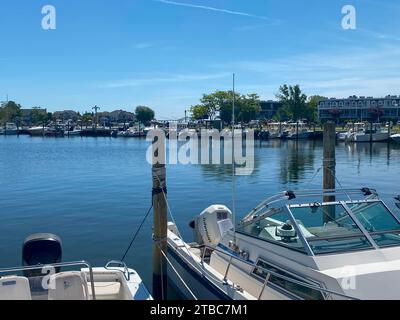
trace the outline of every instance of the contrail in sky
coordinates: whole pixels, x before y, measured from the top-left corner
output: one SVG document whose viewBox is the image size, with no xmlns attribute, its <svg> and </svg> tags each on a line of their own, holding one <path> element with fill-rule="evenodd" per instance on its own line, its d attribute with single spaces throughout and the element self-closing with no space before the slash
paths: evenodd
<svg viewBox="0 0 400 320">
<path fill-rule="evenodd" d="M 200 9 L 218 12 L 234 15 L 236 15 L 254 18 L 265 20 L 270 20 L 272 19 L 262 16 L 260 16 L 243 12 L 217 8 L 213 7 L 198 5 L 192 4 L 173 1 L 167 0 L 154 0 L 154 1 L 162 3 L 171 5 L 187 7 Z"/>
</svg>

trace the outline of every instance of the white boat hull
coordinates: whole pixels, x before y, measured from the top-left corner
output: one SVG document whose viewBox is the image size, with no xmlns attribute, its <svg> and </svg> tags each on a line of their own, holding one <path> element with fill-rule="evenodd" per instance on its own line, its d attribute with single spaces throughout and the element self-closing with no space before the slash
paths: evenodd
<svg viewBox="0 0 400 320">
<path fill-rule="evenodd" d="M 400 143 L 400 134 L 395 134 L 397 135 L 392 135 L 391 138 L 393 140 L 397 143 Z"/>
<path fill-rule="evenodd" d="M 186 300 L 194 300 L 193 294 L 198 300 L 231 300 L 231 298 L 223 293 L 206 278 L 204 277 L 181 258 L 177 252 L 169 248 L 168 253 L 168 257 L 173 266 L 181 278 L 181 280 L 177 275 L 170 267 L 168 271 L 168 276 L 171 284 Z M 183 283 L 182 279 L 190 289 L 191 293 Z"/>
<path fill-rule="evenodd" d="M 44 134 L 45 129 L 42 127 L 36 127 L 28 129 L 29 134 L 32 136 L 43 136 Z"/>
<path fill-rule="evenodd" d="M 279 139 L 280 137 L 280 133 L 276 132 L 270 132 L 269 135 L 269 139 Z"/>
<path fill-rule="evenodd" d="M 296 139 L 309 139 L 311 134 L 310 132 L 301 132 L 297 134 L 295 133 L 288 136 L 287 139 L 295 140 Z"/>
<path fill-rule="evenodd" d="M 79 130 L 75 131 L 69 131 L 65 132 L 65 135 L 70 137 L 75 136 L 81 136 L 81 131 Z"/>
<path fill-rule="evenodd" d="M 367 133 L 368 134 L 362 133 L 357 133 L 353 134 L 348 137 L 348 141 L 355 142 L 383 142 L 388 140 L 388 133 L 373 133 L 371 138 L 371 135 Z"/>
<path fill-rule="evenodd" d="M 229 280 L 224 283 L 224 276 L 218 272 L 206 263 L 203 264 L 200 257 L 194 254 L 186 243 L 173 232 L 168 230 L 168 258 L 174 269 L 170 268 L 168 275 L 172 286 L 184 297 L 190 300 L 252 300 L 255 298 L 248 293 L 236 289 L 234 284 Z M 169 224 L 169 229 L 175 229 L 174 224 Z"/>
</svg>

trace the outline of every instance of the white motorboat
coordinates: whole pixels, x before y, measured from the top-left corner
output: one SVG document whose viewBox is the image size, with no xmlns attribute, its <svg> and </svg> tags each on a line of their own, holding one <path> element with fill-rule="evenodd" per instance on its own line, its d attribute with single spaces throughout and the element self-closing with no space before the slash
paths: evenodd
<svg viewBox="0 0 400 320">
<path fill-rule="evenodd" d="M 64 134 L 65 136 L 72 137 L 81 136 L 81 133 L 82 131 L 78 129 L 76 129 L 69 131 L 65 131 Z"/>
<path fill-rule="evenodd" d="M 18 133 L 18 129 L 15 123 L 6 123 L 5 127 L 3 128 L 2 129 L 0 134 L 11 135 L 17 135 Z"/>
<path fill-rule="evenodd" d="M 337 134 L 337 140 L 340 141 L 347 141 L 350 135 L 355 131 L 361 130 L 365 125 L 364 123 L 350 123 L 346 125 L 345 131 L 339 132 Z"/>
<path fill-rule="evenodd" d="M 144 285 L 138 273 L 126 266 L 124 262 L 118 261 L 111 261 L 104 267 L 92 267 L 87 261 L 61 262 L 62 251 L 61 240 L 54 234 L 35 234 L 30 236 L 25 240 L 22 253 L 23 259 L 23 267 L 5 268 L 0 269 L 0 300 L 152 300 L 151 295 Z"/>
<path fill-rule="evenodd" d="M 395 134 L 391 136 L 391 139 L 398 143 L 400 143 L 400 134 Z"/>
<path fill-rule="evenodd" d="M 282 124 L 280 123 L 270 123 L 267 125 L 268 129 L 268 139 L 279 139 L 282 132 Z"/>
<path fill-rule="evenodd" d="M 133 130 L 127 130 L 125 131 L 121 131 L 117 133 L 117 136 L 120 137 L 139 137 L 144 136 L 144 133 L 139 131 Z"/>
<path fill-rule="evenodd" d="M 349 135 L 348 136 L 348 141 L 353 142 L 383 142 L 388 140 L 389 138 L 388 128 L 383 128 L 378 124 L 373 124 L 372 129 L 367 129 L 365 125 L 361 127 L 356 131 Z"/>
<path fill-rule="evenodd" d="M 301 139 L 308 139 L 312 136 L 312 131 L 308 130 L 305 124 L 301 122 L 297 123 L 291 123 L 287 124 L 288 128 L 288 133 L 286 137 L 288 139 L 294 140 Z"/>
<path fill-rule="evenodd" d="M 190 225 L 194 228 L 195 242 L 187 243 L 182 239 L 175 224 L 169 222 L 168 233 L 168 250 L 171 262 L 179 275 L 170 274 L 173 284 L 186 298 L 209 299 L 257 300 L 294 299 L 400 299 L 400 287 L 395 284 L 400 275 L 400 220 L 384 203 L 372 188 L 317 191 L 288 191 L 265 200 L 242 219 L 234 229 L 231 210 L 222 205 L 214 205 L 203 211 Z M 316 202 L 323 197 L 332 197 L 337 199 L 330 202 Z M 298 203 L 298 198 L 304 198 L 304 203 Z"/>
<path fill-rule="evenodd" d="M 32 136 L 44 136 L 45 130 L 46 132 L 46 127 L 40 126 L 35 126 L 37 127 L 32 127 L 28 129 L 29 134 Z"/>
</svg>

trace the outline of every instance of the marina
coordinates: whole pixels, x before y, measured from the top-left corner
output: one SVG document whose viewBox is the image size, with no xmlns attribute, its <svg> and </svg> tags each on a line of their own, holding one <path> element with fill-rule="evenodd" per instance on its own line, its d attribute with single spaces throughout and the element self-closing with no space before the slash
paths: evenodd
<svg viewBox="0 0 400 320">
<path fill-rule="evenodd" d="M 59 314 L 58 301 L 75 301 L 110 318 L 125 306 L 136 318 L 215 318 L 245 319 L 278 310 L 278 317 L 311 313 L 296 307 L 274 306 L 274 302 L 310 300 L 322 305 L 322 316 L 329 310 L 343 313 L 343 308 L 325 308 L 321 301 L 345 301 L 400 300 L 400 79 L 397 75 L 400 50 L 396 0 L 360 1 L 348 5 L 340 1 L 207 1 L 203 0 L 101 1 L 51 1 L 47 3 L 0 1 L 2 41 L 8 47 L 0 53 L 0 302 L 9 310 L 9 299 L 38 305 L 39 311 L 20 302 L 11 310 L 28 312 L 28 317 Z M 65 311 L 86 317 L 69 302 Z M 50 305 L 58 309 L 54 314 L 46 311 Z M 108 301 L 121 301 L 113 309 Z"/>
<path fill-rule="evenodd" d="M 65 261 L 78 261 L 84 257 L 95 266 L 107 264 L 107 259 L 120 260 L 132 233 L 143 218 L 149 206 L 151 195 L 150 165 L 143 158 L 149 143 L 143 139 L 121 139 L 84 137 L 80 139 L 51 139 L 43 137 L 32 139 L 28 136 L 0 136 L 1 155 L 0 168 L 3 173 L 3 182 L 0 186 L 0 195 L 4 223 L 1 224 L 0 241 L 1 250 L 5 253 L 2 266 L 20 266 L 20 242 L 29 234 L 46 230 L 53 232 L 63 239 Z M 322 140 L 268 140 L 255 145 L 255 173 L 247 177 L 237 177 L 237 209 L 238 219 L 244 218 L 246 213 L 251 211 L 253 205 L 268 195 L 283 190 L 316 189 L 321 188 L 321 174 L 315 176 L 322 164 Z M 230 166 L 175 165 L 167 167 L 169 192 L 168 203 L 184 241 L 193 242 L 193 231 L 188 224 L 208 206 L 217 203 L 231 209 L 231 174 Z M 400 154 L 400 146 L 394 143 L 352 144 L 336 142 L 337 176 L 343 186 L 352 186 L 355 178 L 360 185 L 379 190 L 379 196 L 391 209 L 394 214 L 399 214 L 395 198 L 398 191 L 392 188 L 391 177 L 399 174 L 398 158 Z M 151 219 L 147 219 L 125 262 L 140 274 L 147 288 L 152 288 L 151 272 L 147 266 L 151 261 Z M 168 297 L 173 298 L 183 294 L 168 280 Z M 170 224 L 168 234 L 175 238 L 171 233 L 176 228 Z M 79 226 L 83 221 L 85 225 L 84 233 Z M 377 172 L 372 169 L 377 166 L 384 169 Z M 189 169 L 191 173 L 191 179 L 185 179 Z M 29 225 L 24 224 L 29 219 Z"/>
</svg>

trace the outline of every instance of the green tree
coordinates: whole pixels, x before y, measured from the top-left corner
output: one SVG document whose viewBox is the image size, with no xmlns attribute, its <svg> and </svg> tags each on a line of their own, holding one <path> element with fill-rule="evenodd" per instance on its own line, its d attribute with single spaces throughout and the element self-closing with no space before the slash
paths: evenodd
<svg viewBox="0 0 400 320">
<path fill-rule="evenodd" d="M 91 113 L 86 112 L 82 115 L 82 119 L 81 120 L 84 125 L 85 125 L 86 129 L 87 129 L 89 123 L 93 121 L 93 114 Z"/>
<path fill-rule="evenodd" d="M 206 105 L 198 104 L 200 105 L 195 105 L 190 107 L 190 111 L 192 115 L 193 118 L 197 120 L 203 120 L 208 118 L 209 116 L 209 111 L 207 106 Z"/>
<path fill-rule="evenodd" d="M 21 105 L 18 104 L 13 101 L 10 101 L 3 103 L 0 108 L 0 121 L 4 123 L 9 122 L 16 122 L 17 118 L 21 117 L 22 114 L 21 109 Z"/>
<path fill-rule="evenodd" d="M 214 93 L 208 94 L 203 94 L 203 97 L 201 99 L 201 104 L 207 107 L 208 113 L 208 117 L 212 120 L 214 119 L 217 112 L 220 111 L 220 117 L 222 121 L 227 122 L 228 111 L 232 104 L 232 99 L 233 95 L 232 91 L 215 91 Z M 236 93 L 235 97 L 236 101 L 240 96 L 240 95 Z"/>
<path fill-rule="evenodd" d="M 299 85 L 291 86 L 285 84 L 279 88 L 279 92 L 276 96 L 282 104 L 282 109 L 286 116 L 290 118 L 295 121 L 298 121 L 308 116 L 307 96 L 302 93 Z"/>
<path fill-rule="evenodd" d="M 220 119 L 225 123 L 230 123 L 232 120 L 232 114 L 233 96 L 235 100 L 235 115 L 236 121 L 244 122 L 248 122 L 255 119 L 256 115 L 261 109 L 258 95 L 253 93 L 252 94 L 242 95 L 236 91 L 234 95 L 232 91 L 215 91 L 214 93 L 208 94 L 203 94 L 201 100 L 201 104 L 195 106 L 191 110 L 194 117 L 200 119 L 208 118 L 213 121 L 217 112 L 219 112 Z M 196 117 L 197 114 L 200 117 Z"/>
<path fill-rule="evenodd" d="M 153 120 L 155 116 L 155 112 L 150 108 L 146 106 L 140 106 L 136 107 L 135 113 L 137 120 L 145 125 L 146 125 L 152 120 Z"/>
<path fill-rule="evenodd" d="M 316 122 L 318 119 L 318 105 L 321 100 L 325 99 L 325 97 L 317 95 L 313 95 L 308 98 L 307 119 L 312 122 Z"/>
<path fill-rule="evenodd" d="M 250 94 L 245 95 L 247 96 L 241 96 L 238 101 L 238 106 L 237 119 L 241 122 L 247 123 L 251 121 L 251 120 L 255 120 L 257 113 L 261 111 L 260 103 L 260 99 L 258 95 L 254 93 Z"/>
<path fill-rule="evenodd" d="M 50 114 L 39 108 L 33 108 L 33 110 L 31 112 L 31 120 L 33 124 L 37 125 L 41 125 L 45 126 L 49 119 L 51 119 L 51 114 Z"/>
</svg>

